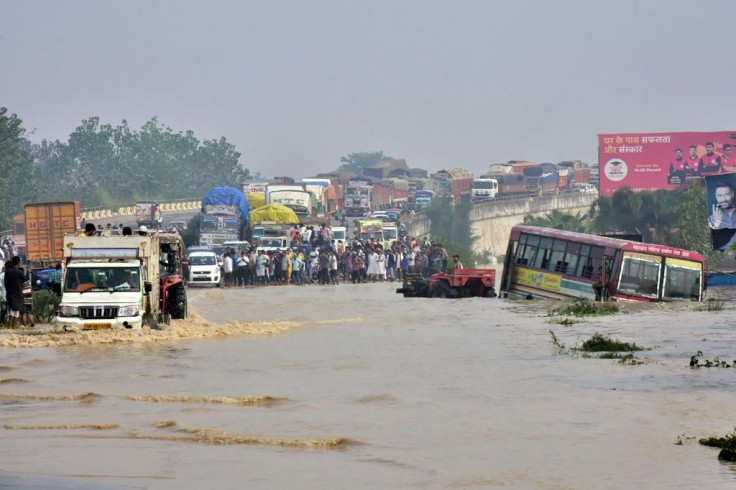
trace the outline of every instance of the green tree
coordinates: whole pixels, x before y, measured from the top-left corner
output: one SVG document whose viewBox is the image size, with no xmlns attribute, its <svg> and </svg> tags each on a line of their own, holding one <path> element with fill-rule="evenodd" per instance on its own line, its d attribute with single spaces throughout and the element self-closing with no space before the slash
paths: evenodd
<svg viewBox="0 0 736 490">
<path fill-rule="evenodd" d="M 37 177 L 36 169 L 33 165 L 33 160 L 30 143 L 24 136 L 25 130 L 22 126 L 22 120 L 15 114 L 8 114 L 8 109 L 0 106 L 0 208 L 2 212 L 0 218 L 0 229 L 9 229 L 12 222 L 12 216 L 22 212 L 22 205 L 24 201 L 33 200 L 37 197 L 37 190 L 34 185 Z"/>
<path fill-rule="evenodd" d="M 339 172 L 349 172 L 354 173 L 359 176 L 363 176 L 363 168 L 370 167 L 383 160 L 390 159 L 393 157 L 384 155 L 383 151 L 376 151 L 374 152 L 364 152 L 352 153 L 341 157 L 340 160 L 342 164 L 338 169 Z"/>
<path fill-rule="evenodd" d="M 434 198 L 427 209 L 426 213 L 431 222 L 430 231 L 432 243 L 441 243 L 450 255 L 458 254 L 467 266 L 476 263 L 486 263 L 488 258 L 474 252 L 473 247 L 477 237 L 472 234 L 469 216 L 471 204 L 468 199 L 458 205 L 454 205 L 452 195 L 445 195 Z"/>
<path fill-rule="evenodd" d="M 42 141 L 40 145 L 34 145 L 33 153 L 39 172 L 45 176 L 41 186 L 45 200 L 62 199 L 80 200 L 83 206 L 129 204 L 142 199 L 169 199 L 201 197 L 214 186 L 227 185 L 237 187 L 249 178 L 249 171 L 240 164 L 241 154 L 224 138 L 200 141 L 194 135 L 192 131 L 176 132 L 154 118 L 144 124 L 139 131 L 130 130 L 125 119 L 119 127 L 100 123 L 99 118 L 94 117 L 84 121 L 71 135 L 67 143 Z"/>
<path fill-rule="evenodd" d="M 554 210 L 542 217 L 536 217 L 530 214 L 524 216 L 523 224 L 528 225 L 545 227 L 568 231 L 583 233 L 590 233 L 592 229 L 592 225 L 587 214 L 579 213 L 574 214 L 565 213 L 559 210 Z"/>
<path fill-rule="evenodd" d="M 675 209 L 676 218 L 676 232 L 672 234 L 672 245 L 676 247 L 695 251 L 704 256 L 709 267 L 717 267 L 726 255 L 722 252 L 713 250 L 711 234 L 707 219 L 707 200 L 704 182 L 700 181 L 694 183 L 681 195 L 682 199 Z"/>
</svg>

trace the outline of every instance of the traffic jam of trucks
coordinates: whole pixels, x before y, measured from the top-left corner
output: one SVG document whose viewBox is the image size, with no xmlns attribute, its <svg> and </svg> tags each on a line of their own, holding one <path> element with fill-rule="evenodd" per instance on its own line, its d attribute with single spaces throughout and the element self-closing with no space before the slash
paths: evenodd
<svg viewBox="0 0 736 490">
<path fill-rule="evenodd" d="M 578 161 L 547 164 L 514 161 L 503 164 L 492 164 L 489 172 L 476 179 L 465 169 L 444 169 L 430 175 L 407 175 L 403 173 L 368 172 L 360 177 L 330 173 L 297 180 L 282 176 L 270 181 L 244 183 L 241 187 L 214 187 L 202 198 L 197 244 L 212 249 L 220 258 L 226 246 L 244 248 L 254 245 L 267 252 L 284 251 L 291 246 L 290 234 L 292 227 L 319 226 L 323 223 L 335 223 L 332 238 L 348 244 L 356 238 L 379 243 L 386 249 L 402 234 L 401 216 L 426 210 L 438 196 L 449 196 L 455 204 L 467 199 L 478 201 L 523 195 L 538 195 L 565 192 L 598 192 L 590 182 L 590 167 Z M 13 217 L 12 237 L 32 279 L 28 284 L 38 288 L 57 263 L 63 263 L 64 280 L 56 324 L 69 329 L 139 328 L 144 325 L 157 326 L 187 316 L 186 282 L 197 283 L 189 270 L 184 271 L 186 260 L 180 233 L 160 232 L 162 220 L 161 204 L 155 200 L 143 200 L 134 205 L 135 224 L 150 230 L 145 236 L 125 237 L 104 232 L 92 237 L 80 236 L 82 224 L 80 202 L 74 201 L 26 203 L 23 214 Z M 495 276 L 483 269 L 467 269 L 461 273 L 428 278 L 410 278 L 399 291 L 407 297 L 421 296 L 442 297 L 492 296 Z M 219 284 L 221 274 L 204 282 Z"/>
</svg>

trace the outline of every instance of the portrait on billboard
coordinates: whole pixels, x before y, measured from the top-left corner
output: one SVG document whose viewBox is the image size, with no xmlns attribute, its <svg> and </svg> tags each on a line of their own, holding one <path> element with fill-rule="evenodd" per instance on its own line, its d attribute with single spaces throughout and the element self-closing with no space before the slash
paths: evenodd
<svg viewBox="0 0 736 490">
<path fill-rule="evenodd" d="M 712 231 L 713 245 L 714 250 L 728 250 L 734 241 L 734 236 L 736 232 L 736 205 L 734 201 L 736 184 L 736 173 L 723 173 L 725 174 L 710 175 L 705 177 L 708 212 L 708 224 Z"/>
</svg>

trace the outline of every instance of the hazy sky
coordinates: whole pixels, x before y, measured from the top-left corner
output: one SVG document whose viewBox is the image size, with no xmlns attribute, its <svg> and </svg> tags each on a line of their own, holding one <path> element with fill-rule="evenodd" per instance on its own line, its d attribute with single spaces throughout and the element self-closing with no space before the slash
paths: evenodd
<svg viewBox="0 0 736 490">
<path fill-rule="evenodd" d="M 103 122 L 118 126 L 124 118 L 135 129 L 154 116 L 176 131 L 192 130 L 199 139 L 226 137 L 241 152 L 244 166 L 267 177 L 284 174 L 301 178 L 338 167 L 340 157 L 349 153 L 380 150 L 422 168 L 465 167 L 477 174 L 487 171 L 489 163 L 520 159 L 555 162 L 572 158 L 597 163 L 597 133 L 734 130 L 736 78 L 736 1 L 680 0 L 654 1 L 428 1 L 276 1 L 36 1 L 0 0 L 0 104 L 21 117 L 33 140 L 66 139 L 85 117 L 99 116 Z"/>
</svg>

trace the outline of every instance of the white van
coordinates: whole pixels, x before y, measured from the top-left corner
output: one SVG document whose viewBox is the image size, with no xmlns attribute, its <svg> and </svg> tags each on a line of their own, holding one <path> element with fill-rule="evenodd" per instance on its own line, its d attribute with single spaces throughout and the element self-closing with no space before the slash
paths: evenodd
<svg viewBox="0 0 736 490">
<path fill-rule="evenodd" d="M 241 250 L 249 251 L 250 245 L 248 241 L 224 241 L 221 246 L 224 247 L 228 247 L 232 249 L 237 253 Z"/>
<path fill-rule="evenodd" d="M 213 250 L 196 250 L 188 253 L 189 265 L 189 273 L 188 277 L 189 285 L 196 284 L 208 284 L 220 286 L 221 275 L 221 271 L 217 255 Z"/>
<path fill-rule="evenodd" d="M 332 229 L 332 239 L 334 239 L 336 243 L 341 240 L 345 243 L 347 242 L 346 237 L 346 227 L 342 226 L 333 226 Z"/>
<path fill-rule="evenodd" d="M 584 193 L 597 194 L 598 192 L 597 188 L 592 184 L 588 183 L 577 183 L 573 185 L 573 187 L 576 192 Z"/>
</svg>

